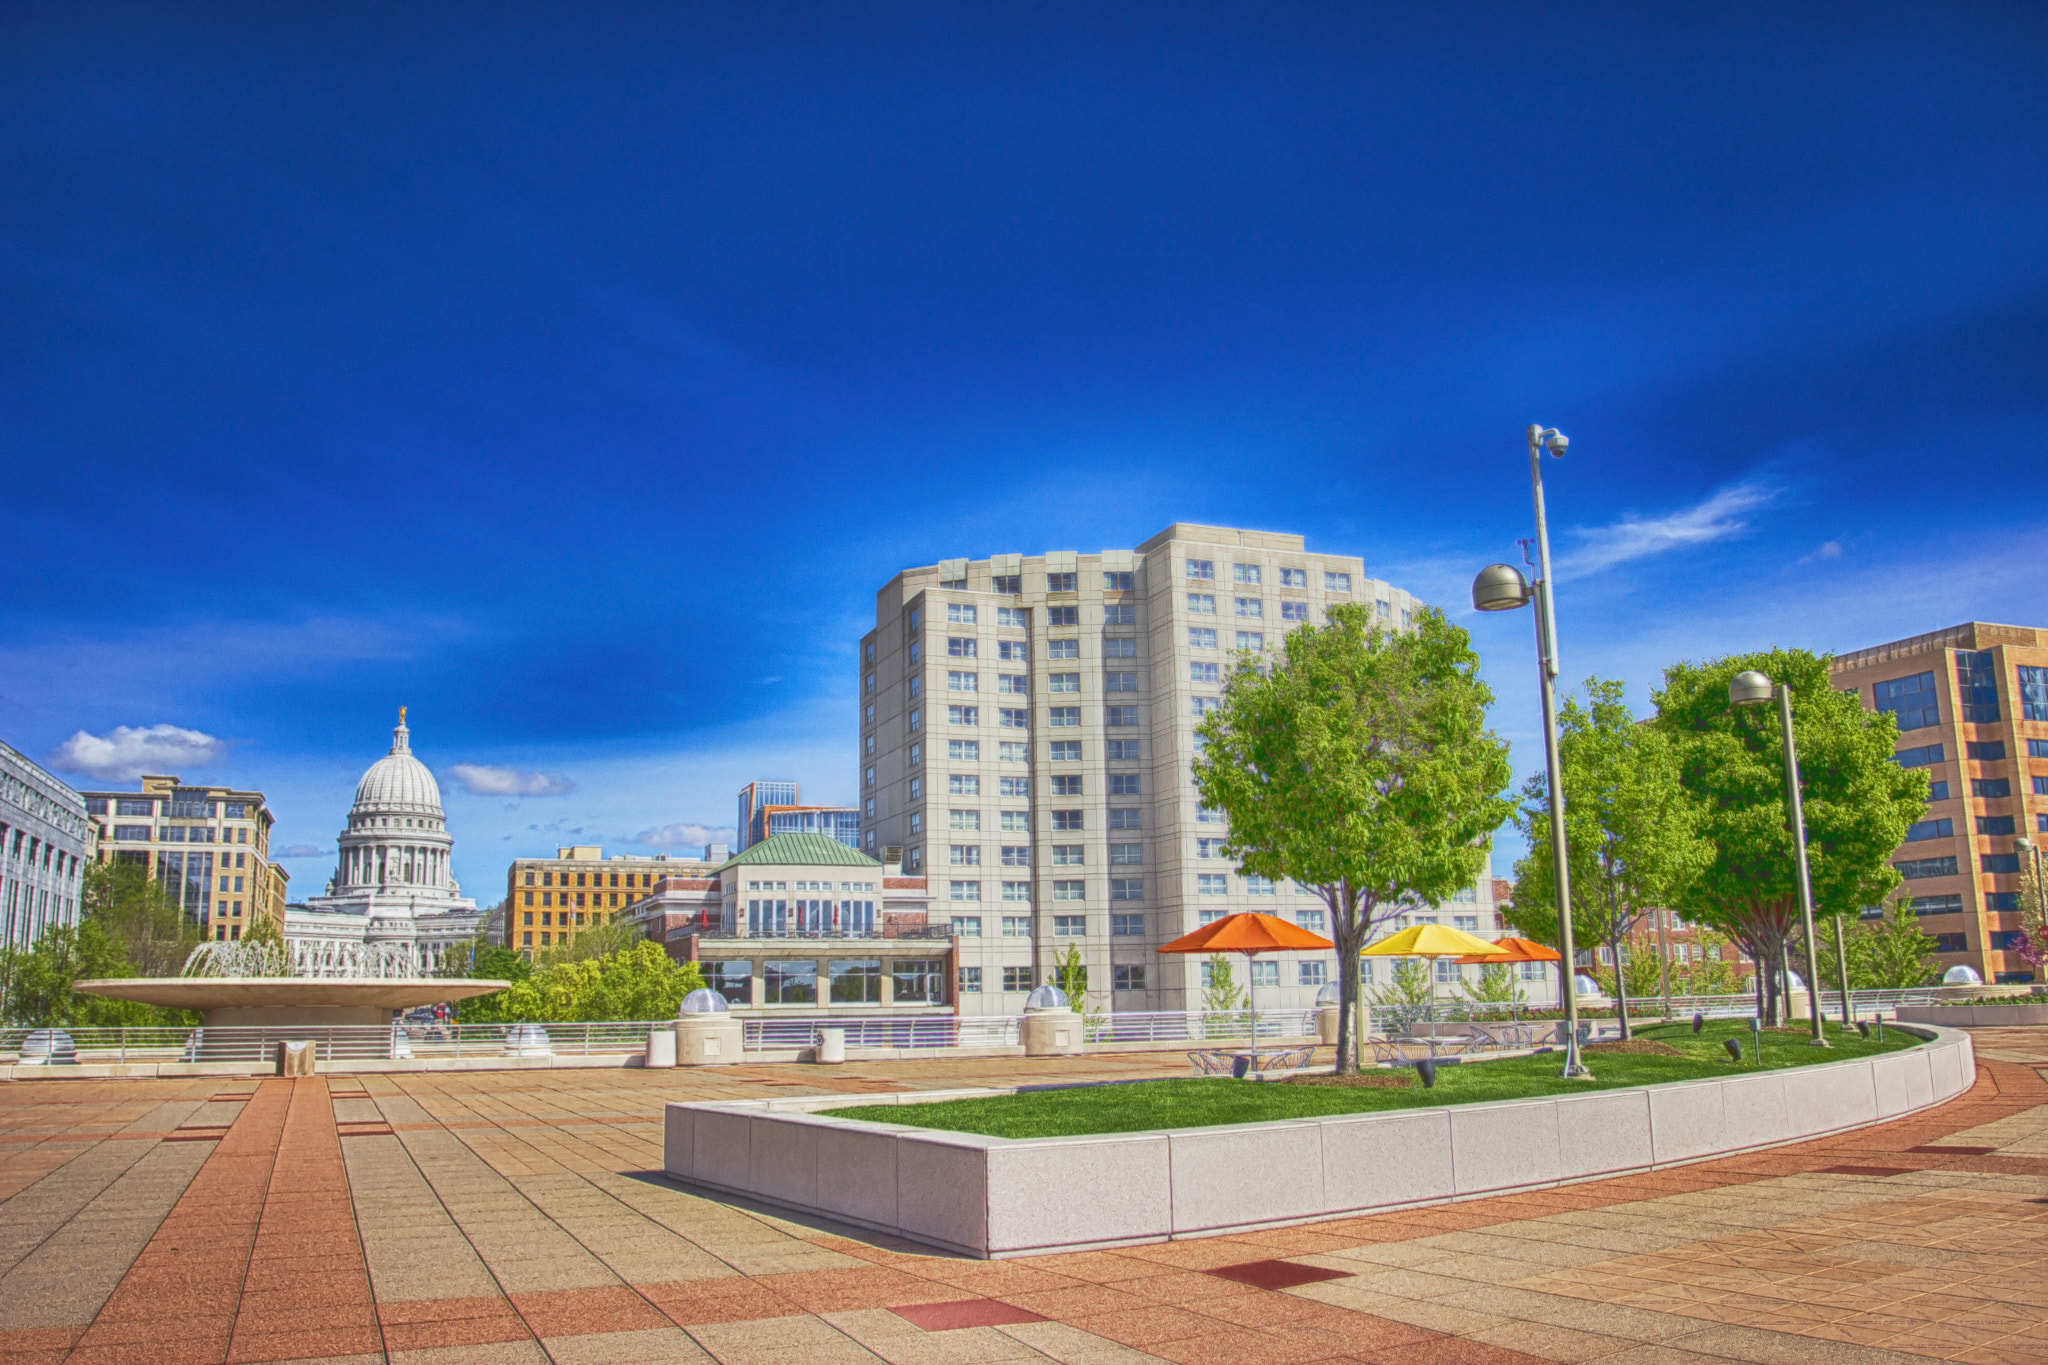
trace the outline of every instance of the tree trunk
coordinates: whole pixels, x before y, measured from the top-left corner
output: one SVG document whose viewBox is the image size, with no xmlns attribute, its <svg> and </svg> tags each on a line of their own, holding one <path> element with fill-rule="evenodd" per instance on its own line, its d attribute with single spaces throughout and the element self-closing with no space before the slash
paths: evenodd
<svg viewBox="0 0 2048 1365">
<path fill-rule="evenodd" d="M 1623 1042 L 1631 1039 L 1625 980 L 1625 964 L 1623 958 L 1622 937 L 1618 936 L 1609 942 L 1613 954 L 1616 980 L 1616 998 L 1619 1023 L 1619 1037 Z"/>
<path fill-rule="evenodd" d="M 1364 925 L 1360 916 L 1343 908 L 1336 897 L 1326 898 L 1331 907 L 1333 922 L 1332 938 L 1337 948 L 1340 988 L 1336 1069 L 1338 1076 L 1357 1073 L 1361 1042 L 1356 1021 L 1361 992 L 1359 951 L 1362 947 Z"/>
</svg>

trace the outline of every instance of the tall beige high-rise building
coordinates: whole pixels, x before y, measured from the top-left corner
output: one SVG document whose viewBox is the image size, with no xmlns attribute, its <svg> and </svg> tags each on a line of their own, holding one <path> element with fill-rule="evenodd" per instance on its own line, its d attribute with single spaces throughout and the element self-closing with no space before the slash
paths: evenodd
<svg viewBox="0 0 2048 1365">
<path fill-rule="evenodd" d="M 876 624 L 859 649 L 862 843 L 877 858 L 900 847 L 904 873 L 930 877 L 932 923 L 952 922 L 958 946 L 957 998 L 963 1014 L 1013 1014 L 1069 947 L 1079 947 L 1099 1002 L 1116 1011 L 1201 1008 L 1203 961 L 1157 954 L 1155 948 L 1226 912 L 1263 909 L 1321 932 L 1325 907 L 1313 893 L 1243 875 L 1222 855 L 1223 817 L 1200 808 L 1191 780 L 1195 724 L 1220 701 L 1222 681 L 1241 652 L 1273 656 L 1284 633 L 1342 603 L 1364 603 L 1392 628 L 1407 624 L 1418 603 L 1406 592 L 1366 576 L 1360 557 L 1307 552 L 1302 536 L 1175 523 L 1133 550 L 1004 554 L 902 570 L 877 593 Z M 1305 1006 L 1336 970 L 1332 953 L 1282 955 L 1254 967 L 1261 1007 Z M 1490 875 L 1442 909 L 1447 921 L 1482 932 L 1493 931 Z"/>
</svg>

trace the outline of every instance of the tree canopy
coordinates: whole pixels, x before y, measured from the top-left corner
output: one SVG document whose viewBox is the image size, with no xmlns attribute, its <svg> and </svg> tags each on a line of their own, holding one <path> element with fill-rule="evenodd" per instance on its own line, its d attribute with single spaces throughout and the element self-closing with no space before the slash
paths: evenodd
<svg viewBox="0 0 2048 1365">
<path fill-rule="evenodd" d="M 73 992 L 75 981 L 140 976 L 176 976 L 201 936 L 161 885 L 137 864 L 113 863 L 88 865 L 83 875 L 80 921 L 72 926 L 50 926 L 28 947 L 0 947 L 0 1016 L 9 1022 L 40 1027 L 130 1027 L 197 1022 L 191 1013 Z"/>
<path fill-rule="evenodd" d="M 1665 732 L 1639 724 L 1625 702 L 1622 682 L 1593 678 L 1585 682 L 1587 705 L 1568 695 L 1559 713 L 1559 755 L 1563 786 L 1575 946 L 1608 945 L 1618 967 L 1628 958 L 1628 933 L 1649 909 L 1670 905 L 1713 854 L 1699 834 L 1694 810 L 1681 788 L 1676 750 Z M 1538 774 L 1526 784 L 1516 821 L 1528 840 L 1528 853 L 1516 863 L 1513 901 L 1505 917 L 1522 935 L 1556 946 L 1559 939 L 1549 795 L 1546 779 Z M 1627 995 L 1644 977 L 1623 970 L 1614 975 L 1623 1038 L 1628 1036 Z"/>
<path fill-rule="evenodd" d="M 1790 687 L 1815 912 L 1857 914 L 1863 906 L 1880 904 L 1901 879 L 1889 861 L 1910 823 L 1924 814 L 1928 792 L 1926 773 L 1895 764 L 1896 722 L 1890 713 L 1865 711 L 1857 697 L 1832 686 L 1827 658 L 1802 650 L 1770 650 L 1698 664 L 1680 663 L 1667 668 L 1654 726 L 1669 737 L 1679 759 L 1679 781 L 1714 854 L 1685 888 L 1675 908 L 1732 936 L 1758 964 L 1764 1014 L 1773 1023 L 1778 1017 L 1777 976 L 1799 914 L 1780 721 L 1775 707 L 1731 705 L 1727 688 L 1736 674 L 1753 668 Z"/>
<path fill-rule="evenodd" d="M 1486 841 L 1513 810 L 1503 794 L 1512 776 L 1505 743 L 1485 727 L 1492 694 L 1478 678 L 1478 660 L 1467 633 L 1430 607 L 1416 613 L 1412 629 L 1389 631 L 1360 605 L 1332 607 L 1325 626 L 1299 628 L 1284 637 L 1281 657 L 1269 670 L 1258 656 L 1244 654 L 1227 682 L 1220 707 L 1199 726 L 1194 779 L 1202 803 L 1227 815 L 1226 852 L 1245 872 L 1315 888 L 1328 905 L 1338 954 L 1340 995 L 1339 1070 L 1354 1070 L 1358 1045 L 1353 1022 L 1359 987 L 1358 954 L 1372 929 L 1405 906 L 1442 899 L 1474 879 L 1486 860 Z"/>
<path fill-rule="evenodd" d="M 674 1018 L 685 994 L 706 984 L 696 963 L 677 963 L 657 944 L 645 940 L 602 957 L 584 957 L 531 966 L 510 950 L 488 946 L 475 953 L 474 978 L 513 980 L 510 989 L 460 1003 L 457 1016 L 465 1022 L 579 1022 L 656 1020 Z M 516 963 L 497 955 L 508 954 Z"/>
</svg>

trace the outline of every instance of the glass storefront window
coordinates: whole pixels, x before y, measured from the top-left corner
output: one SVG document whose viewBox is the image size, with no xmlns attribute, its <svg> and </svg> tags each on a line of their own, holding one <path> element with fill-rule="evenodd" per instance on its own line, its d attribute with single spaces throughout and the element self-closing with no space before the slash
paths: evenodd
<svg viewBox="0 0 2048 1365">
<path fill-rule="evenodd" d="M 705 961 L 700 964 L 708 988 L 717 992 L 732 1005 L 744 1006 L 751 1005 L 752 963 L 747 961 Z"/>
<path fill-rule="evenodd" d="M 817 1004 L 817 970 L 815 961 L 803 960 L 799 961 L 769 961 L 764 964 L 765 1003 L 770 1004 Z"/>
<path fill-rule="evenodd" d="M 941 977 L 944 963 L 939 960 L 900 960 L 892 963 L 892 993 L 895 1004 L 912 1003 L 943 1004 L 944 998 Z"/>
<path fill-rule="evenodd" d="M 879 1004 L 881 997 L 881 962 L 877 959 L 837 960 L 828 962 L 830 999 L 832 1004 Z"/>
</svg>

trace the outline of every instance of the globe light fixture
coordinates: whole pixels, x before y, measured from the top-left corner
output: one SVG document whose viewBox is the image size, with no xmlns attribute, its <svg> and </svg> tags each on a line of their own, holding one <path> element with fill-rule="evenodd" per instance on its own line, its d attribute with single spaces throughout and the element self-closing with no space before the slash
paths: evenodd
<svg viewBox="0 0 2048 1365">
<path fill-rule="evenodd" d="M 1741 707 L 1765 705 L 1777 700 L 1785 754 L 1786 795 L 1795 857 L 1796 880 L 1808 966 L 1817 966 L 1817 949 L 1813 915 L 1811 885 L 1793 721 L 1792 696 L 1789 684 L 1779 685 L 1761 671 L 1746 670 L 1736 675 L 1729 684 L 1729 703 Z M 1817 985 L 1808 986 L 1812 1046 L 1826 1047 Z M 1787 1009 L 1791 1008 L 1787 990 Z"/>
<path fill-rule="evenodd" d="M 1566 1016 L 1564 1077 L 1590 1079 L 1579 1052 L 1577 994 L 1572 976 L 1576 960 L 1572 926 L 1564 805 L 1556 719 L 1555 680 L 1559 671 L 1554 614 L 1549 586 L 1552 581 L 1540 460 L 1545 450 L 1560 458 L 1569 446 L 1568 438 L 1555 429 L 1532 425 L 1526 429 L 1537 537 L 1539 578 L 1532 584 L 1515 566 L 1495 563 L 1480 571 L 1472 585 L 1473 606 L 1483 612 L 1507 611 L 1534 604 L 1553 858 L 1553 882 L 1559 917 L 1559 993 Z"/>
</svg>

